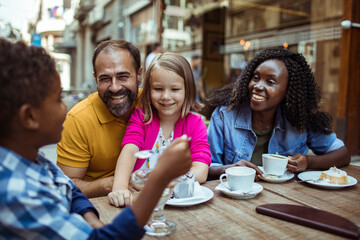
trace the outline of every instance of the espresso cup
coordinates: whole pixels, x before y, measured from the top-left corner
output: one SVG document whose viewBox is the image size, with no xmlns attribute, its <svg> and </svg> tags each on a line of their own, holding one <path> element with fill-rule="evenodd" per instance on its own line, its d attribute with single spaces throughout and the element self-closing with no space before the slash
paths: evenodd
<svg viewBox="0 0 360 240">
<path fill-rule="evenodd" d="M 287 164 L 289 160 L 289 158 L 288 157 L 276 154 L 262 154 L 262 162 L 263 168 L 266 174 L 274 175 L 279 176 L 283 175 L 285 173 Z"/>
<path fill-rule="evenodd" d="M 221 174 L 220 178 L 220 182 L 226 187 L 232 191 L 236 191 L 249 192 L 252 190 L 256 171 L 254 169 L 247 167 L 243 167 L 237 166 L 239 167 L 231 167 L 226 169 L 224 174 Z M 223 177 L 225 177 L 226 175 L 227 180 L 227 184 L 223 181 Z"/>
</svg>

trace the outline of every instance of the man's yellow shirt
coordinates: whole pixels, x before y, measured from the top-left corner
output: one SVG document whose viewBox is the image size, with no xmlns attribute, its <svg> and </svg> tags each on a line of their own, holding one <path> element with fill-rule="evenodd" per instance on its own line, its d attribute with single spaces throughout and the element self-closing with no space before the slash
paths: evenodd
<svg viewBox="0 0 360 240">
<path fill-rule="evenodd" d="M 105 104 L 96 92 L 92 94 L 86 99 L 74 106 L 69 112 L 64 123 L 61 141 L 57 145 L 57 161 L 64 165 L 77 168 L 87 168 L 87 172 L 84 180 L 90 181 L 106 177 L 113 175 L 115 170 L 117 159 L 121 151 L 121 145 L 126 129 L 127 123 L 112 115 Z M 139 89 L 138 100 L 142 90 L 143 89 Z"/>
</svg>

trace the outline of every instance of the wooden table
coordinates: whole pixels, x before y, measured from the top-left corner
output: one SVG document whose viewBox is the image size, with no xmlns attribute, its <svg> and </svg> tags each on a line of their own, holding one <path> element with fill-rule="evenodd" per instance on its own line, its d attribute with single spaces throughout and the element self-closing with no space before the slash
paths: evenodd
<svg viewBox="0 0 360 240">
<path fill-rule="evenodd" d="M 342 189 L 332 190 L 318 188 L 307 183 L 296 183 L 296 177 L 288 182 L 278 184 L 261 181 L 259 182 L 265 189 L 254 198 L 243 200 L 230 198 L 224 195 L 220 192 L 214 190 L 219 183 L 219 180 L 209 181 L 202 185 L 209 188 L 214 192 L 214 197 L 205 203 L 188 207 L 176 207 L 166 206 L 164 213 L 166 218 L 176 223 L 176 231 L 162 239 L 202 239 L 206 240 L 211 239 L 344 239 L 338 236 L 288 222 L 271 217 L 256 213 L 255 208 L 259 205 L 270 203 L 280 203 L 310 206 L 331 212 L 347 218 L 360 227 L 360 190 L 359 183 L 354 186 Z M 89 199 L 99 211 L 100 217 L 104 223 L 110 223 L 112 220 L 122 209 L 113 207 L 108 203 L 107 197 Z M 360 167 L 352 165 L 342 168 L 351 176 L 355 177 L 359 182 L 360 178 Z M 153 239 L 155 238 L 145 235 L 143 239 Z"/>
</svg>

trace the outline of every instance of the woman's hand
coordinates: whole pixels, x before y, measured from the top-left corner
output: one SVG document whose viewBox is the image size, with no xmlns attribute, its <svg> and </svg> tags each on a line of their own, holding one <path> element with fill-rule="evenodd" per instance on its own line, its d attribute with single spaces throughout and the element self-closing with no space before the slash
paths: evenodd
<svg viewBox="0 0 360 240">
<path fill-rule="evenodd" d="M 308 160 L 307 156 L 300 153 L 298 153 L 293 156 L 289 156 L 289 161 L 287 165 L 287 169 L 291 172 L 297 173 L 295 172 L 301 172 L 308 168 Z"/>
<path fill-rule="evenodd" d="M 233 165 L 234 166 L 244 166 L 252 168 L 256 171 L 255 178 L 256 182 L 258 179 L 258 175 L 261 175 L 264 179 L 265 177 L 265 176 L 263 172 L 254 164 L 248 161 L 243 159 L 244 160 L 241 160 Z"/>
<path fill-rule="evenodd" d="M 109 193 L 108 196 L 108 198 L 110 202 L 110 204 L 116 207 L 122 207 L 130 205 L 133 203 L 133 197 L 131 192 L 127 189 L 121 189 Z"/>
</svg>

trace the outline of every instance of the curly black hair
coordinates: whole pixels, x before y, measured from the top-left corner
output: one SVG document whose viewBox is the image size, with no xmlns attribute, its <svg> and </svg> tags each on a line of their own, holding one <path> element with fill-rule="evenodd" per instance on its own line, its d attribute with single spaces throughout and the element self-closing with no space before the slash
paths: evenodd
<svg viewBox="0 0 360 240">
<path fill-rule="evenodd" d="M 288 71 L 288 88 L 286 96 L 280 105 L 287 118 L 293 126 L 297 128 L 301 132 L 307 129 L 326 134 L 330 134 L 332 129 L 331 123 L 332 119 L 330 115 L 320 109 L 319 104 L 321 97 L 321 91 L 313 76 L 312 72 L 304 57 L 299 53 L 288 50 L 290 49 L 276 48 L 266 49 L 256 54 L 246 67 L 237 81 L 213 92 L 213 94 L 209 97 L 208 102 L 210 106 L 215 107 L 223 105 L 229 106 L 229 111 L 239 109 L 243 103 L 250 101 L 250 95 L 248 86 L 258 65 L 267 60 L 272 59 L 276 59 L 281 60 L 285 64 Z"/>
<path fill-rule="evenodd" d="M 0 139 L 9 136 L 11 132 L 11 123 L 18 110 L 23 104 L 28 103 L 36 107 L 40 106 L 43 101 L 49 94 L 49 90 L 56 79 L 58 79 L 55 62 L 47 52 L 43 48 L 34 46 L 28 46 L 23 42 L 12 43 L 5 39 L 0 39 L 0 107 L 1 111 L 0 118 Z"/>
</svg>

